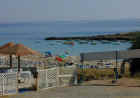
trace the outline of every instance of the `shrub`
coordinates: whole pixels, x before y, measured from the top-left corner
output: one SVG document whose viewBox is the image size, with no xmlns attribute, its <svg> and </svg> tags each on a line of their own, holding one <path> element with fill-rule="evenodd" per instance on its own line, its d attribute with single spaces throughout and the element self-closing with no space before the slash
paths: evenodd
<svg viewBox="0 0 140 98">
<path fill-rule="evenodd" d="M 132 49 L 140 49 L 140 32 L 138 32 L 135 36 L 135 38 L 132 42 L 131 50 Z"/>
<path fill-rule="evenodd" d="M 94 80 L 98 80 L 101 79 L 99 80 L 106 79 L 113 79 L 114 77 L 114 73 L 113 69 L 94 69 L 88 68 L 90 69 L 78 69 L 78 81 L 83 81 L 81 80 L 85 81 Z"/>
</svg>

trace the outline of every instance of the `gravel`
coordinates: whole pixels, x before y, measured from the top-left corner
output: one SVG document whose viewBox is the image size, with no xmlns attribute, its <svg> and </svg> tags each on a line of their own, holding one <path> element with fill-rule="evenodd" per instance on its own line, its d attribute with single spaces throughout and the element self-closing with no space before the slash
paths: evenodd
<svg viewBox="0 0 140 98">
<path fill-rule="evenodd" d="M 140 87 L 128 87 L 112 86 L 74 86 L 70 87 L 56 88 L 49 89 L 43 90 L 42 90 L 35 92 L 27 92 L 25 93 L 12 96 L 9 97 L 12 98 L 140 98 Z"/>
</svg>

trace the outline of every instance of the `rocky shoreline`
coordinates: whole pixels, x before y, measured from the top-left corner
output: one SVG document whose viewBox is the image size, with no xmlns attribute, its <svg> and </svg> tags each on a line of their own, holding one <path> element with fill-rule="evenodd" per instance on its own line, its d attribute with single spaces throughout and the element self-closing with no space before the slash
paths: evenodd
<svg viewBox="0 0 140 98">
<path fill-rule="evenodd" d="M 77 37 L 48 37 L 44 39 L 46 40 L 107 40 L 111 41 L 116 40 L 128 40 L 126 41 L 134 40 L 137 34 L 138 33 L 140 33 L 140 32 L 129 32 L 130 33 L 125 33 L 113 34 L 103 35 L 91 36 L 87 36 L 79 37 L 81 36 Z"/>
</svg>

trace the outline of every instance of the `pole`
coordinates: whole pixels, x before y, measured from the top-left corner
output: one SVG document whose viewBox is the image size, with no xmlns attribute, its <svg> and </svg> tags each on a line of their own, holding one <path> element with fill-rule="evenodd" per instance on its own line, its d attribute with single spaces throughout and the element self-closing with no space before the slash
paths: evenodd
<svg viewBox="0 0 140 98">
<path fill-rule="evenodd" d="M 18 72 L 20 72 L 20 56 L 18 56 Z"/>
<path fill-rule="evenodd" d="M 80 55 L 81 59 L 81 61 L 80 59 L 82 66 L 84 63 L 84 54 L 82 52 Z"/>
<path fill-rule="evenodd" d="M 57 73 L 57 81 L 56 79 L 57 83 L 57 87 L 61 86 L 60 85 L 60 83 L 59 79 L 60 81 L 59 77 L 60 71 L 59 73 L 60 69 L 60 66 L 58 66 L 56 67 Z M 58 65 L 58 64 L 57 63 L 57 65 Z"/>
<path fill-rule="evenodd" d="M 116 51 L 116 66 L 114 72 L 115 70 L 115 78 L 117 81 L 118 77 L 118 73 L 117 69 L 118 65 L 118 51 Z"/>
<path fill-rule="evenodd" d="M 8 56 L 10 57 L 10 68 L 12 68 L 12 55 Z"/>
<path fill-rule="evenodd" d="M 84 59 L 84 54 L 82 52 L 80 55 L 80 61 L 82 65 L 82 71 L 83 73 L 83 69 Z"/>
<path fill-rule="evenodd" d="M 82 52 L 80 55 L 81 61 L 80 59 L 82 66 L 82 75 L 84 72 L 84 54 Z M 83 76 L 80 77 L 80 82 L 83 82 Z M 81 71 L 81 68 L 80 69 Z"/>
<path fill-rule="evenodd" d="M 116 51 L 116 69 L 118 65 L 118 51 Z"/>
<path fill-rule="evenodd" d="M 77 74 L 78 76 L 77 72 L 78 70 L 77 69 L 77 65 L 75 65 L 75 69 L 74 80 L 74 85 L 77 85 L 78 81 L 78 79 Z"/>
<path fill-rule="evenodd" d="M 39 88 L 38 83 L 39 79 L 38 78 L 38 73 L 36 69 L 36 73 L 34 74 L 36 74 L 35 81 L 35 85 L 36 87 L 35 86 L 36 92 Z"/>
</svg>

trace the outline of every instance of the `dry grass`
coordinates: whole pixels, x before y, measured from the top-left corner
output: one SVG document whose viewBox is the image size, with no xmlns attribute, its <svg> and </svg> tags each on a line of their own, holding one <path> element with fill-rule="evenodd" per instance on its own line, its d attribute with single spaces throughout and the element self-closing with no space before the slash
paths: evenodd
<svg viewBox="0 0 140 98">
<path fill-rule="evenodd" d="M 0 98 L 11 98 L 8 96 L 0 96 Z"/>
<path fill-rule="evenodd" d="M 121 78 L 123 79 L 119 79 L 118 82 L 119 82 L 121 86 L 134 87 L 140 87 L 140 79 L 132 78 Z"/>
<path fill-rule="evenodd" d="M 88 69 L 78 69 L 78 78 L 79 82 L 81 79 L 85 81 L 94 80 L 103 80 L 110 79 L 114 79 L 115 75 L 114 70 L 113 68 L 103 69 L 97 69 L 93 68 L 95 69 L 88 68 L 90 69 L 86 68 Z M 123 76 L 124 77 L 130 77 L 130 75 L 129 68 L 126 68 L 125 73 Z M 120 69 L 118 69 L 118 73 L 120 73 Z"/>
<path fill-rule="evenodd" d="M 114 78 L 114 73 L 113 69 L 92 69 L 88 68 L 90 69 L 83 69 L 85 70 L 79 69 L 78 70 L 78 79 L 79 81 L 82 77 L 82 80 L 88 81 L 89 80 L 94 80 L 101 79 L 105 79 Z"/>
</svg>

